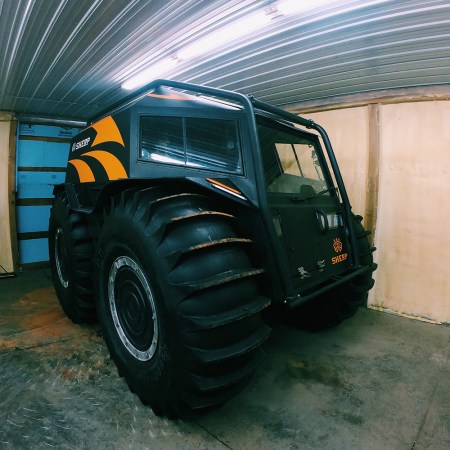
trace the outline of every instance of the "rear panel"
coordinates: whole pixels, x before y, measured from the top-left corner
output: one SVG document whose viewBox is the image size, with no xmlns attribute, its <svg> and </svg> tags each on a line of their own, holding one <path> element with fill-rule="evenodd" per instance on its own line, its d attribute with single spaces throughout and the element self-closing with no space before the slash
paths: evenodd
<svg viewBox="0 0 450 450">
<path fill-rule="evenodd" d="M 279 221 L 278 230 L 280 242 L 285 250 L 289 263 L 290 274 L 295 292 L 302 293 L 327 281 L 331 278 L 346 272 L 349 268 L 349 252 L 344 227 L 340 226 L 342 220 L 339 206 L 335 198 L 325 199 L 312 199 L 307 204 L 293 205 L 289 196 L 269 196 L 270 207 L 275 221 Z M 325 220 L 329 221 L 329 225 L 326 231 L 323 225 Z"/>
<path fill-rule="evenodd" d="M 253 167 L 250 163 L 244 168 L 243 152 L 251 153 L 244 113 L 241 108 L 227 104 L 162 88 L 158 89 L 125 106 L 113 114 L 105 117 L 85 129 L 72 141 L 67 170 L 66 185 L 72 206 L 77 209 L 88 211 L 96 207 L 100 192 L 108 185 L 108 189 L 120 180 L 122 186 L 129 186 L 134 183 L 153 182 L 173 183 L 174 179 L 183 180 L 187 179 L 238 201 L 253 204 L 257 201 Z"/>
</svg>

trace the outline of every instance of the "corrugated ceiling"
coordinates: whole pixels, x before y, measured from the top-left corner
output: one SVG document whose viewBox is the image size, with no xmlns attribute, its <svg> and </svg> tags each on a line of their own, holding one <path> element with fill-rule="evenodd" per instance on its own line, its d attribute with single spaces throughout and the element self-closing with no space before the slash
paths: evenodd
<svg viewBox="0 0 450 450">
<path fill-rule="evenodd" d="M 450 84 L 450 2 L 439 0 L 391 0 L 377 4 L 372 1 L 352 1 L 342 0 L 301 14 L 280 16 L 256 33 L 236 40 L 212 53 L 189 61 L 182 61 L 163 77 L 250 93 L 271 103 L 286 107 L 302 102 L 384 89 Z M 254 11 L 276 5 L 278 1 L 224 0 L 0 0 L 0 111 L 84 119 L 128 94 L 119 87 L 138 68 L 143 69 L 162 58 L 175 55 L 180 48 L 228 22 Z M 367 5 L 351 10 L 355 5 Z"/>
</svg>

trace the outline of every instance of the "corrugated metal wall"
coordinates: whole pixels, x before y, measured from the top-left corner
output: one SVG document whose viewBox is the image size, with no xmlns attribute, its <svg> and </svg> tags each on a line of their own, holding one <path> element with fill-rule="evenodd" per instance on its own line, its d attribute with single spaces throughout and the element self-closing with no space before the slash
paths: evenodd
<svg viewBox="0 0 450 450">
<path fill-rule="evenodd" d="M 292 18 L 278 25 L 284 29 L 277 35 L 251 45 L 245 52 L 244 58 L 233 53 L 221 58 L 217 65 L 212 68 L 208 64 L 196 66 L 183 74 L 195 82 L 218 85 L 230 89 L 236 89 L 253 94 L 278 105 L 288 106 L 292 103 L 376 90 L 450 83 L 450 3 L 446 1 L 394 1 L 325 18 L 325 13 L 304 21 Z"/>
</svg>

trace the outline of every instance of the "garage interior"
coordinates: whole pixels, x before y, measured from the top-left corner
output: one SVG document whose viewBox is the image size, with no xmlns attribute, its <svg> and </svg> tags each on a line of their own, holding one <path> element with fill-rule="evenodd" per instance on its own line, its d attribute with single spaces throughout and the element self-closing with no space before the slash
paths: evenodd
<svg viewBox="0 0 450 450">
<path fill-rule="evenodd" d="M 450 4 L 445 1 L 386 0 L 294 2 L 272 1 L 21 0 L 0 1 L 0 363 L 1 445 L 5 448 L 229 448 L 233 449 L 280 448 L 450 449 L 450 316 L 447 231 L 450 220 L 449 195 L 450 149 Z M 193 420 L 170 421 L 156 416 L 131 393 L 110 359 L 98 325 L 75 325 L 63 314 L 52 286 L 48 260 L 47 229 L 54 185 L 63 182 L 71 138 L 105 107 L 119 101 L 141 85 L 159 77 L 246 93 L 323 125 L 330 135 L 355 214 L 361 214 L 377 249 L 375 256 L 378 267 L 366 307 L 336 328 L 308 334 L 272 319 L 272 334 L 265 347 L 267 356 L 247 388 L 223 407 Z"/>
</svg>

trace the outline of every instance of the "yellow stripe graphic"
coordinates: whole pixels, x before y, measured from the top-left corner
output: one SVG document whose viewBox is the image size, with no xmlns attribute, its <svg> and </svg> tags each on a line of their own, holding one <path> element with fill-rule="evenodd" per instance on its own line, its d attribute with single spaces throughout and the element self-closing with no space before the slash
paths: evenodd
<svg viewBox="0 0 450 450">
<path fill-rule="evenodd" d="M 119 144 L 124 147 L 124 142 L 119 129 L 113 118 L 110 116 L 108 116 L 93 124 L 89 128 L 93 128 L 97 133 L 94 140 L 90 146 L 93 147 L 102 143 L 107 142 L 115 142 Z"/>
<path fill-rule="evenodd" d="M 214 179 L 208 178 L 206 180 L 213 184 L 214 184 L 232 192 L 240 195 L 242 194 L 240 191 L 222 183 Z"/>
<path fill-rule="evenodd" d="M 91 182 L 95 181 L 94 175 L 91 169 L 87 163 L 83 161 L 78 159 L 73 159 L 75 160 L 69 160 L 68 162 L 74 166 L 77 171 L 79 178 L 80 182 L 82 183 L 87 182 Z"/>
<path fill-rule="evenodd" d="M 107 174 L 109 180 L 115 180 L 121 178 L 128 178 L 127 174 L 124 167 L 118 158 L 108 152 L 100 150 L 95 150 L 83 154 L 82 156 L 88 156 L 94 158 L 102 164 Z"/>
</svg>

